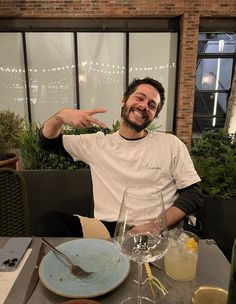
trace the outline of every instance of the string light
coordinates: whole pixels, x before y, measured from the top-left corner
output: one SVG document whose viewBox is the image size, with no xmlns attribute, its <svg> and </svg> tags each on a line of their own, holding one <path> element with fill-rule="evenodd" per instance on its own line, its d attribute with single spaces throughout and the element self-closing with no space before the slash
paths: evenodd
<svg viewBox="0 0 236 304">
<path fill-rule="evenodd" d="M 103 74 L 104 76 L 103 82 L 116 85 L 120 83 L 120 79 L 114 79 L 115 75 L 120 76 L 120 74 L 124 74 L 125 66 L 115 65 L 116 64 L 103 63 L 103 61 L 100 65 L 97 61 L 96 63 L 86 61 L 82 61 L 80 65 L 84 70 L 79 74 L 79 83 L 82 85 L 86 83 L 88 75 L 87 73 L 92 72 Z M 75 69 L 76 66 L 73 64 L 59 67 L 45 68 L 40 69 L 38 68 L 30 68 L 29 71 L 31 73 L 45 73 L 58 72 Z M 174 63 L 157 66 L 151 67 L 153 66 L 143 67 L 144 66 L 136 67 L 130 67 L 128 72 L 137 71 L 143 71 L 162 70 L 175 68 L 175 61 Z M 52 81 L 43 87 L 50 89 L 68 90 L 68 77 L 65 77 L 64 79 Z M 9 73 L 13 74 L 20 73 L 25 73 L 25 70 L 21 68 L 12 68 L 0 66 L 0 72 L 4 73 Z M 20 78 L 11 76 L 13 78 L 19 83 L 14 83 L 12 86 L 6 87 L 12 89 L 24 89 L 25 87 Z M 38 90 L 37 80 L 30 78 L 30 87 L 34 90 Z M 33 99 L 30 101 L 34 104 L 37 100 Z M 101 83 L 101 80 L 97 79 L 97 84 Z M 160 76 L 160 81 L 162 81 L 164 77 Z M 112 75 L 112 77 L 107 77 L 107 75 Z"/>
<path fill-rule="evenodd" d="M 91 66 L 86 69 L 95 71 L 107 74 L 105 73 L 111 72 L 110 69 L 113 71 L 116 70 L 117 74 L 123 73 L 121 72 L 125 70 L 125 66 L 116 65 L 118 66 L 103 63 L 99 64 L 97 61 L 95 64 L 96 67 L 91 67 L 95 65 L 93 63 L 92 60 L 89 64 Z M 172 64 L 166 63 L 164 66 L 163 64 L 159 66 L 151 67 L 153 66 L 145 67 L 141 67 L 143 66 L 137 67 L 130 67 L 129 70 L 131 73 L 133 70 L 138 71 L 143 71 L 162 70 L 175 68 L 175 62 L 171 63 Z M 30 68 L 29 71 L 30 72 L 38 73 L 43 72 L 45 73 L 46 71 L 48 72 L 63 71 L 66 69 L 75 69 L 75 65 L 72 64 L 71 66 L 66 66 L 47 68 L 42 68 L 41 70 L 38 68 Z M 20 68 L 19 69 L 0 66 L 0 71 L 8 73 L 25 73 L 25 70 Z M 89 62 L 85 61 L 84 61 L 80 64 L 83 68 L 87 66 Z M 99 69 L 99 66 L 104 67 Z M 106 67 L 106 69 L 103 68 Z"/>
</svg>

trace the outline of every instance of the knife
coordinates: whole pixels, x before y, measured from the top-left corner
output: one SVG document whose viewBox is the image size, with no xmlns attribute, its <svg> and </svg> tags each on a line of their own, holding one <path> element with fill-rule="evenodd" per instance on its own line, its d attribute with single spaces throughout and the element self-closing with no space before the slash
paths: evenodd
<svg viewBox="0 0 236 304">
<path fill-rule="evenodd" d="M 26 304 L 30 298 L 34 291 L 37 285 L 39 279 L 38 270 L 39 266 L 44 254 L 45 245 L 42 243 L 40 247 L 36 263 L 34 267 L 33 272 L 32 272 L 30 281 L 27 287 L 26 293 L 24 299 L 23 304 Z"/>
</svg>

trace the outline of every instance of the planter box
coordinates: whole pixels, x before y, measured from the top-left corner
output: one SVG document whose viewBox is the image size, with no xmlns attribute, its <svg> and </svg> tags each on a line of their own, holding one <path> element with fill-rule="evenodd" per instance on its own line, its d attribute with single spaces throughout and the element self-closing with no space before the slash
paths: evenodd
<svg viewBox="0 0 236 304">
<path fill-rule="evenodd" d="M 26 170 L 20 171 L 26 182 L 28 195 L 30 218 L 33 236 L 34 235 L 37 219 L 45 212 L 52 210 L 67 212 L 72 214 L 77 213 L 81 215 L 90 217 L 93 213 L 93 199 L 92 182 L 90 170 L 85 169 L 83 170 Z"/>
</svg>

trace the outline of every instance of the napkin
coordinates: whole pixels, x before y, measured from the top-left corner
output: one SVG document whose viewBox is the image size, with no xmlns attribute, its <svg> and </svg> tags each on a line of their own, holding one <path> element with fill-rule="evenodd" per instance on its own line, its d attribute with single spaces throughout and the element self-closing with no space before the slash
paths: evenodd
<svg viewBox="0 0 236 304">
<path fill-rule="evenodd" d="M 32 250 L 33 249 L 27 249 L 25 254 L 15 271 L 7 272 L 0 272 L 0 284 L 1 288 L 0 299 L 0 304 L 3 304 L 7 297 L 17 278 L 22 269 Z"/>
</svg>

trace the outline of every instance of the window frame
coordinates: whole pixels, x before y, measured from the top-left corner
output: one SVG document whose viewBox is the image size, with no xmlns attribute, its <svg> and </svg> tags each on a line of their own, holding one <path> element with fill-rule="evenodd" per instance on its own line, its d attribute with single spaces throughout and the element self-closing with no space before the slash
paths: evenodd
<svg viewBox="0 0 236 304">
<path fill-rule="evenodd" d="M 231 75 L 231 81 L 230 88 L 225 90 L 220 89 L 216 90 L 205 90 L 197 89 L 196 84 L 195 87 L 195 102 L 197 102 L 196 97 L 197 93 L 213 93 L 211 94 L 220 93 L 226 93 L 227 95 L 226 106 L 226 111 L 225 115 L 224 120 L 225 121 L 228 105 L 228 99 L 230 95 L 235 68 L 236 64 L 236 47 L 234 53 L 216 53 L 214 52 L 210 53 L 206 53 L 198 51 L 197 57 L 196 72 L 197 70 L 199 61 L 203 59 L 232 59 L 233 61 Z M 214 118 L 213 115 L 214 114 L 210 115 L 207 113 L 201 113 L 197 114 L 194 107 L 192 130 L 193 129 L 192 135 L 193 138 L 198 136 L 205 130 L 194 130 L 194 121 L 198 119 L 199 118 L 209 118 L 210 121 Z M 199 34 L 213 33 L 214 34 L 223 34 L 227 32 L 234 33 L 236 36 L 236 31 L 229 30 L 231 29 L 226 27 L 225 26 L 225 31 L 219 30 L 217 32 L 216 28 L 213 28 L 212 31 L 208 30 L 204 26 L 209 25 L 210 20 L 203 22 L 203 26 L 200 27 Z M 216 113 L 215 118 L 221 118 L 222 115 L 217 114 Z M 212 129 L 219 129 L 216 127 L 212 127 Z"/>
</svg>

